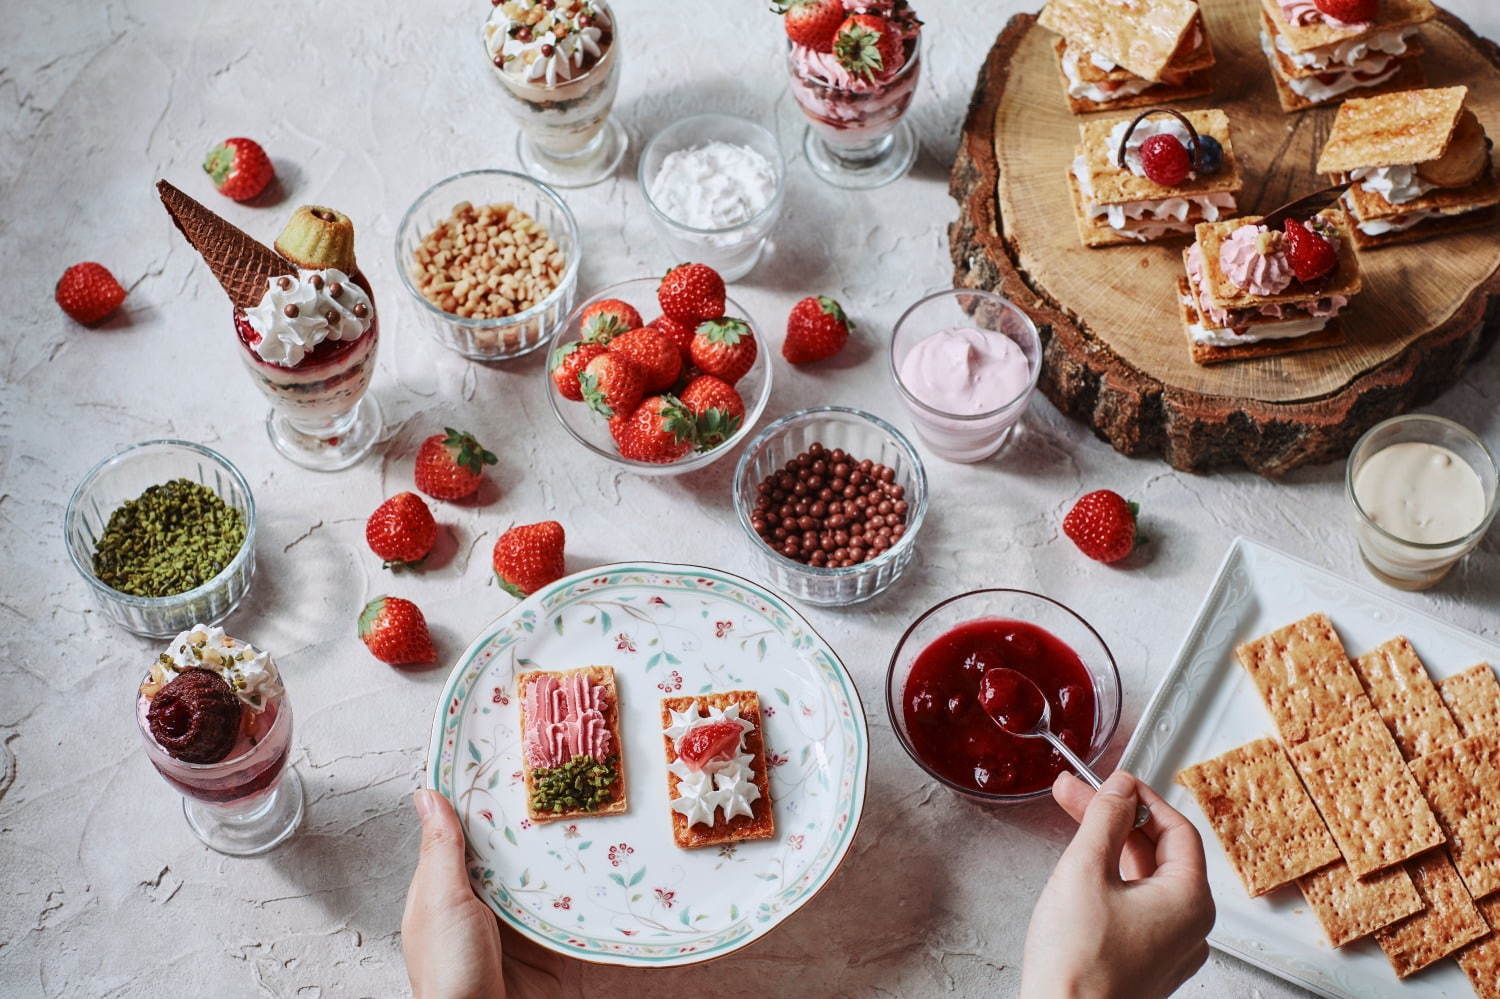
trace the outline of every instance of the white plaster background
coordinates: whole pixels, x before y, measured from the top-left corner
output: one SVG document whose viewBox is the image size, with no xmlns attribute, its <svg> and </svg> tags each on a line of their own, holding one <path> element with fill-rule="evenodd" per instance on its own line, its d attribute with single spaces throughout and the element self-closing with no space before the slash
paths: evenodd
<svg viewBox="0 0 1500 999">
<path fill-rule="evenodd" d="M 406 990 L 397 929 L 418 835 L 407 795 L 418 784 L 433 703 L 448 668 L 405 673 L 375 662 L 353 636 L 357 610 L 387 589 L 420 602 L 446 659 L 513 601 L 490 582 L 488 547 L 507 524 L 556 517 L 568 526 L 570 568 L 639 557 L 747 570 L 746 548 L 728 504 L 732 456 L 691 477 L 652 480 L 623 475 L 581 453 L 547 412 L 538 357 L 499 370 L 473 366 L 426 339 L 398 283 L 390 246 L 403 209 L 429 183 L 465 168 L 514 165 L 512 137 L 477 39 L 483 0 L 226 4 L 164 0 L 4 2 L 0 11 L 0 612 L 0 988 L 4 996 L 391 996 Z M 1339 466 L 1306 469 L 1274 484 L 1247 474 L 1181 475 L 1157 461 L 1124 459 L 1039 399 L 1006 458 L 971 468 L 930 461 L 934 501 L 914 567 L 891 594 L 857 610 L 806 612 L 847 661 L 864 697 L 874 748 L 866 821 L 842 874 L 782 932 L 708 969 L 645 973 L 570 965 L 567 995 L 1006 995 L 1016 988 L 1026 916 L 1070 828 L 1049 804 L 986 812 L 922 780 L 889 731 L 881 692 L 886 659 L 904 624 L 941 597 L 982 584 L 1028 586 L 1065 599 L 1101 629 L 1121 662 L 1126 699 L 1118 750 L 1168 661 L 1232 535 L 1244 532 L 1364 581 L 1344 512 Z M 124 444 L 157 436 L 184 436 L 224 451 L 250 478 L 259 506 L 259 570 L 252 595 L 228 625 L 277 654 L 294 694 L 308 817 L 298 839 L 263 859 L 228 860 L 201 847 L 141 751 L 130 710 L 133 681 L 152 646 L 103 623 L 65 558 L 59 530 L 67 495 L 89 465 Z M 618 0 L 629 48 L 618 110 L 637 142 L 680 114 L 711 107 L 773 123 L 792 155 L 787 209 L 773 256 L 733 291 L 767 326 L 778 328 L 795 298 L 820 291 L 840 298 L 864 328 L 843 366 L 794 371 L 779 362 L 768 417 L 820 401 L 864 405 L 908 428 L 877 349 L 905 304 L 950 282 L 945 229 L 956 213 L 945 180 L 978 65 L 1008 15 L 1033 3 L 926 0 L 927 60 L 913 114 L 923 152 L 911 177 L 875 194 L 841 193 L 818 183 L 801 160 L 797 114 L 785 92 L 778 23 L 757 0 L 676 3 Z M 376 457 L 333 477 L 303 471 L 276 457 L 263 435 L 263 403 L 239 368 L 221 290 L 160 209 L 151 185 L 165 175 L 267 240 L 293 204 L 321 201 L 349 212 L 385 317 L 376 392 L 389 420 L 389 439 Z M 453 558 L 430 574 L 393 583 L 363 545 L 362 520 L 384 495 L 407 487 L 415 443 L 447 423 L 471 428 L 501 456 L 482 507 L 437 506 Z M 672 261 L 650 233 L 631 158 L 614 181 L 566 195 L 583 227 L 582 289 L 662 270 Z M 1057 529 L 1071 499 L 1105 486 L 1143 502 L 1151 545 L 1124 570 L 1085 561 Z M 274 157 L 289 196 L 279 209 L 241 207 L 213 194 L 197 165 L 211 143 L 234 133 L 258 137 Z M 1494 638 L 1500 629 L 1500 540 L 1495 534 L 1435 592 L 1396 598 Z M 131 290 L 123 315 L 97 331 L 72 325 L 51 301 L 56 276 L 79 259 L 104 261 Z M 1500 357 L 1493 353 L 1433 407 L 1500 443 Z M 1215 956 L 1184 995 L 1288 997 L 1299 991 L 1233 960 Z M 1500 12 L 1487 0 L 1450 0 L 1482 33 L 1500 37 Z"/>
</svg>

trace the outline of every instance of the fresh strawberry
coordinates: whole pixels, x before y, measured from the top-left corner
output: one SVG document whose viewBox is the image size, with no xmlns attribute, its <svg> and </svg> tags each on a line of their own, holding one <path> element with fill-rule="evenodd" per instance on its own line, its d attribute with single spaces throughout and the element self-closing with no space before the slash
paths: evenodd
<svg viewBox="0 0 1500 999">
<path fill-rule="evenodd" d="M 1168 134 L 1157 134 L 1146 138 L 1139 149 L 1142 168 L 1148 179 L 1163 186 L 1174 186 L 1182 183 L 1191 171 L 1191 159 L 1187 149 L 1176 136 Z"/>
<path fill-rule="evenodd" d="M 555 387 L 561 396 L 575 402 L 581 402 L 583 397 L 577 376 L 590 361 L 608 349 L 601 343 L 576 341 L 556 349 L 552 355 L 550 372 Z"/>
<path fill-rule="evenodd" d="M 708 763 L 717 760 L 729 760 L 735 755 L 739 748 L 744 729 L 738 722 L 726 719 L 696 725 L 686 731 L 681 738 L 676 750 L 678 757 L 695 770 L 701 770 Z"/>
<path fill-rule="evenodd" d="M 699 450 L 706 451 L 718 446 L 738 431 L 743 422 L 746 411 L 742 398 L 736 389 L 726 381 L 711 375 L 699 375 L 687 384 L 680 397 L 682 404 L 694 415 Z"/>
<path fill-rule="evenodd" d="M 366 539 L 371 551 L 383 560 L 385 568 L 396 569 L 419 562 L 427 556 L 436 541 L 437 526 L 431 511 L 421 497 L 411 492 L 402 492 L 387 499 L 371 514 L 366 523 Z"/>
<path fill-rule="evenodd" d="M 430 663 L 435 661 L 436 655 L 424 617 L 418 607 L 408 600 L 381 595 L 370 601 L 363 609 L 358 620 L 358 635 L 377 659 L 391 665 Z"/>
<path fill-rule="evenodd" d="M 833 49 L 834 36 L 845 19 L 845 11 L 842 0 L 788 0 L 784 5 L 773 6 L 773 11 L 783 15 L 786 34 L 793 43 L 821 53 L 830 53 Z"/>
<path fill-rule="evenodd" d="M 1310 284 L 1330 273 L 1339 265 L 1338 252 L 1329 241 L 1309 227 L 1294 219 L 1288 218 L 1284 225 L 1287 248 L 1287 255 L 1294 274 L 1301 283 Z"/>
<path fill-rule="evenodd" d="M 693 326 L 723 314 L 726 296 L 724 281 L 716 271 L 702 263 L 685 263 L 672 268 L 664 276 L 657 293 L 658 301 L 665 315 L 680 322 Z"/>
<path fill-rule="evenodd" d="M 1064 532 L 1087 557 L 1106 563 L 1119 561 L 1129 555 L 1135 546 L 1137 506 L 1110 490 L 1100 490 L 1082 496 L 1065 517 L 1062 526 Z"/>
<path fill-rule="evenodd" d="M 445 500 L 461 499 L 476 493 L 483 478 L 483 466 L 497 463 L 497 457 L 479 444 L 472 434 L 445 427 L 445 433 L 429 436 L 420 446 L 414 467 L 414 482 L 418 489 L 432 497 Z"/>
<path fill-rule="evenodd" d="M 622 354 L 607 351 L 590 360 L 579 374 L 578 378 L 583 400 L 591 409 L 607 419 L 620 414 L 629 414 L 639 404 L 646 391 L 646 377 L 637 365 Z"/>
<path fill-rule="evenodd" d="M 870 80 L 888 77 L 901 68 L 905 61 L 901 33 L 890 20 L 877 14 L 852 14 L 841 23 L 834 35 L 832 50 L 839 64 L 852 74 Z"/>
<path fill-rule="evenodd" d="M 262 193 L 275 177 L 273 165 L 262 147 L 252 139 L 237 137 L 228 139 L 211 149 L 204 161 L 203 167 L 220 193 L 236 201 L 250 200 Z"/>
<path fill-rule="evenodd" d="M 672 387 L 681 373 L 683 362 L 681 354 L 674 344 L 655 330 L 643 327 L 621 334 L 609 343 L 608 349 L 629 359 L 643 372 L 646 392 L 657 392 Z"/>
<path fill-rule="evenodd" d="M 492 555 L 492 565 L 499 583 L 509 594 L 524 598 L 565 575 L 564 545 L 565 533 L 563 526 L 554 520 L 532 524 L 513 526 L 496 540 Z"/>
<path fill-rule="evenodd" d="M 693 362 L 704 373 L 714 375 L 731 384 L 735 383 L 751 369 L 759 349 L 750 327 L 740 319 L 720 318 L 699 324 L 689 348 Z"/>
<path fill-rule="evenodd" d="M 1314 6 L 1329 19 L 1345 24 L 1367 23 L 1375 20 L 1379 13 L 1379 0 L 1314 0 Z"/>
<path fill-rule="evenodd" d="M 664 315 L 658 317 L 647 324 L 647 328 L 654 329 L 677 347 L 685 366 L 691 363 L 690 344 L 694 334 L 695 324 L 684 323 Z"/>
<path fill-rule="evenodd" d="M 672 396 L 658 395 L 646 399 L 629 416 L 613 418 L 608 425 L 621 455 L 628 459 L 656 464 L 670 464 L 692 451 L 697 442 L 695 417 L 679 400 Z"/>
<path fill-rule="evenodd" d="M 616 336 L 641 327 L 642 321 L 639 312 L 629 304 L 619 299 L 604 299 L 587 306 L 580 317 L 581 338 L 585 341 L 607 344 Z"/>
<path fill-rule="evenodd" d="M 825 296 L 805 297 L 794 306 L 788 318 L 786 337 L 782 349 L 783 358 L 794 364 L 810 363 L 831 357 L 844 347 L 854 326 L 838 302 Z"/>
<path fill-rule="evenodd" d="M 55 285 L 55 300 L 67 315 L 81 324 L 94 324 L 106 319 L 118 309 L 126 295 L 125 290 L 106 268 L 96 262 L 83 262 L 69 267 Z"/>
</svg>

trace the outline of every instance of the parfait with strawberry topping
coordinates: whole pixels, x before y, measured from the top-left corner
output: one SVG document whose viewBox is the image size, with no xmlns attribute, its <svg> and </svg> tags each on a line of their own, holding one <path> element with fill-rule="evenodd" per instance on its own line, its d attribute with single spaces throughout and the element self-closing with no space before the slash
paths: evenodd
<svg viewBox="0 0 1500 999">
<path fill-rule="evenodd" d="M 164 205 L 184 237 L 199 251 L 230 299 L 239 354 L 255 384 L 272 404 L 267 423 L 269 438 L 280 453 L 298 465 L 318 470 L 336 470 L 356 463 L 373 447 L 381 428 L 380 408 L 366 393 L 374 373 L 379 327 L 372 290 L 355 262 L 353 225 L 346 215 L 322 206 L 298 207 L 271 250 L 167 182 L 157 184 Z"/>
<path fill-rule="evenodd" d="M 813 169 L 827 182 L 844 188 L 874 188 L 904 176 L 916 158 L 917 144 L 912 128 L 902 120 L 918 85 L 921 24 L 906 0 L 788 0 L 780 10 L 788 38 L 788 67 L 794 99 L 811 122 L 804 136 L 804 150 Z"/>
</svg>

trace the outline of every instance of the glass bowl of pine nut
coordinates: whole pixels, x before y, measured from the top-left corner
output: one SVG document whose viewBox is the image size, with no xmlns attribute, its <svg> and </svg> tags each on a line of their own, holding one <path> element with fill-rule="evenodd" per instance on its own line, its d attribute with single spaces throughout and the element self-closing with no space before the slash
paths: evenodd
<svg viewBox="0 0 1500 999">
<path fill-rule="evenodd" d="M 521 173 L 485 168 L 457 174 L 428 187 L 407 210 L 398 229 L 395 251 L 397 269 L 430 333 L 446 347 L 473 360 L 493 362 L 515 359 L 541 347 L 573 307 L 580 257 L 578 227 L 572 211 L 553 189 Z"/>
</svg>

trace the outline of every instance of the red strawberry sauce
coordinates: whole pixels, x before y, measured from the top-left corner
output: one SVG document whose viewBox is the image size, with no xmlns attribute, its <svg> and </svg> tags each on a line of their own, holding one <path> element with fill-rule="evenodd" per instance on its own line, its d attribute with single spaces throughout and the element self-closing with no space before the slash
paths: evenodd
<svg viewBox="0 0 1500 999">
<path fill-rule="evenodd" d="M 1075 751 L 1085 756 L 1094 734 L 1095 692 L 1089 672 L 1073 650 L 1050 632 L 1029 623 L 1005 619 L 982 619 L 961 624 L 935 640 L 916 658 L 904 688 L 903 713 L 910 741 L 918 756 L 934 771 L 962 787 L 989 793 L 1020 794 L 1046 789 L 1067 765 L 1044 739 L 1011 736 L 990 719 L 980 702 L 981 681 L 987 671 L 1001 666 L 1022 673 L 1038 686 L 1050 705 L 1052 729 Z M 990 691 L 1004 701 L 1004 691 Z"/>
</svg>

